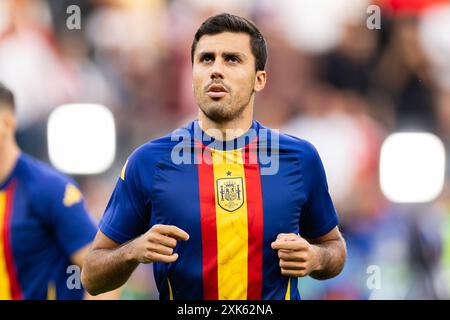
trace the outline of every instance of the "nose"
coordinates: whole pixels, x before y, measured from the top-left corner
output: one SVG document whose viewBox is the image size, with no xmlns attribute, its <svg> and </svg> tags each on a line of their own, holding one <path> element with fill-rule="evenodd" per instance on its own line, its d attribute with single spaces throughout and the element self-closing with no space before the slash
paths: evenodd
<svg viewBox="0 0 450 320">
<path fill-rule="evenodd" d="M 222 64 L 220 60 L 221 59 L 216 59 L 216 62 L 215 60 L 211 70 L 210 78 L 213 80 L 214 79 L 222 79 L 224 78 L 223 73 Z"/>
</svg>

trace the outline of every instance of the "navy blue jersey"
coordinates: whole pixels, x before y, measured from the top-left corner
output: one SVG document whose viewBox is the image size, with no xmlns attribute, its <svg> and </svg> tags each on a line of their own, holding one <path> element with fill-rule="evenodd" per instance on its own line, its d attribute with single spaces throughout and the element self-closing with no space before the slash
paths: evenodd
<svg viewBox="0 0 450 320">
<path fill-rule="evenodd" d="M 175 263 L 154 263 L 154 275 L 162 299 L 300 299 L 296 278 L 292 278 L 281 275 L 277 251 L 270 248 L 279 233 L 295 233 L 307 238 L 320 237 L 332 230 L 338 223 L 337 215 L 329 194 L 324 169 L 316 149 L 306 141 L 271 130 L 254 121 L 248 132 L 232 141 L 226 142 L 215 140 L 201 130 L 198 122 L 194 121 L 185 128 L 181 128 L 166 136 L 143 145 L 132 154 L 125 165 L 100 223 L 100 230 L 107 236 L 120 244 L 135 238 L 144 233 L 155 224 L 175 225 L 190 234 L 189 241 L 179 241 L 175 250 L 180 256 Z"/>
</svg>

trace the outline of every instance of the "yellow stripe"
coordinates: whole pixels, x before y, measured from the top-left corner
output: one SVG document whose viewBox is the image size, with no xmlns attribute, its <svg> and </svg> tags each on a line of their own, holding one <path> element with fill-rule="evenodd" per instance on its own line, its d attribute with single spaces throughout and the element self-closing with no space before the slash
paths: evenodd
<svg viewBox="0 0 450 320">
<path fill-rule="evenodd" d="M 53 282 L 49 282 L 48 285 L 47 296 L 47 300 L 56 300 L 56 288 L 54 283 Z"/>
<path fill-rule="evenodd" d="M 241 299 L 245 300 L 247 296 L 248 238 L 246 192 L 245 175 L 242 157 L 242 150 L 234 150 L 228 151 L 212 150 L 215 195 L 217 234 L 218 266 L 218 297 L 220 300 L 231 299 L 237 300 Z M 232 205 L 227 201 L 221 201 L 222 206 L 228 206 L 229 212 L 220 206 L 218 201 L 221 196 L 218 190 L 224 190 L 226 181 L 233 181 L 239 185 L 240 196 L 243 201 L 236 200 L 232 203 L 239 205 Z"/>
<path fill-rule="evenodd" d="M 173 293 L 169 278 L 167 278 L 169 290 L 169 298 L 170 300 L 174 300 L 173 295 Z"/>
<path fill-rule="evenodd" d="M 290 297 L 290 289 L 291 277 L 289 277 L 288 282 L 287 288 L 285 296 L 285 300 L 291 300 Z"/>
<path fill-rule="evenodd" d="M 125 179 L 125 175 L 126 169 L 128 163 L 128 159 L 122 169 L 121 174 L 121 178 L 124 182 Z"/>
<path fill-rule="evenodd" d="M 7 270 L 5 252 L 4 253 L 3 232 L 3 224 L 5 219 L 6 211 L 6 193 L 0 190 L 0 300 L 11 300 L 11 295 L 9 278 Z"/>
</svg>

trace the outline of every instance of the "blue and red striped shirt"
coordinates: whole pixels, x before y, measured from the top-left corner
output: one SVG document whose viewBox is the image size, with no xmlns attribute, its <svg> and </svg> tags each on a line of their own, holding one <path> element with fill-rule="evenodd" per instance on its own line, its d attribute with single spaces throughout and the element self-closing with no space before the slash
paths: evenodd
<svg viewBox="0 0 450 320">
<path fill-rule="evenodd" d="M 190 234 L 189 241 L 179 241 L 175 250 L 179 255 L 178 261 L 169 264 L 157 262 L 153 264 L 155 278 L 161 299 L 300 299 L 296 278 L 281 276 L 277 252 L 270 247 L 279 233 L 295 233 L 307 238 L 315 238 L 326 234 L 338 224 L 338 218 L 329 194 L 324 169 L 317 151 L 310 143 L 269 129 L 254 121 L 249 131 L 238 138 L 227 142 L 215 140 L 201 130 L 198 122 L 194 121 L 184 128 L 179 129 L 164 137 L 144 144 L 131 155 L 125 165 L 100 223 L 100 229 L 106 236 L 119 243 L 124 243 L 144 233 L 155 224 L 175 225 Z"/>
<path fill-rule="evenodd" d="M 73 264 L 70 259 L 74 253 L 92 241 L 96 232 L 95 225 L 86 212 L 81 194 L 73 181 L 57 172 L 49 166 L 36 160 L 25 154 L 21 154 L 12 172 L 4 182 L 0 182 L 0 300 L 19 299 L 79 299 L 83 297 L 84 291 L 82 287 L 77 288 L 76 284 L 68 286 L 68 279 L 71 274 L 67 274 L 67 268 Z"/>
</svg>

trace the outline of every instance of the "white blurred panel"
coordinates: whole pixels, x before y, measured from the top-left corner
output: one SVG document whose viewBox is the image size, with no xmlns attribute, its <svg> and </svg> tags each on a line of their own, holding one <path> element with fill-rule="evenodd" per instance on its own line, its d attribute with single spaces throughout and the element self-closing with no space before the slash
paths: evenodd
<svg viewBox="0 0 450 320">
<path fill-rule="evenodd" d="M 381 188 L 385 196 L 393 202 L 408 203 L 426 202 L 434 200 L 441 192 L 444 184 L 445 168 L 445 149 L 441 140 L 435 135 L 428 133 L 395 133 L 386 138 L 382 146 L 380 158 L 380 180 Z"/>
<path fill-rule="evenodd" d="M 103 172 L 109 168 L 113 162 L 115 156 L 116 136 L 114 119 L 111 111 L 104 106 L 95 104 L 71 104 L 58 107 L 51 114 L 48 121 L 48 147 L 50 160 L 55 167 L 64 172 L 71 174 L 97 174 Z"/>
</svg>

